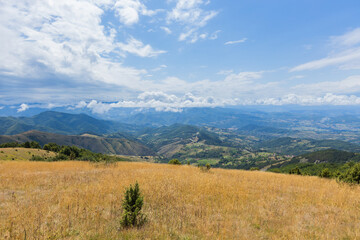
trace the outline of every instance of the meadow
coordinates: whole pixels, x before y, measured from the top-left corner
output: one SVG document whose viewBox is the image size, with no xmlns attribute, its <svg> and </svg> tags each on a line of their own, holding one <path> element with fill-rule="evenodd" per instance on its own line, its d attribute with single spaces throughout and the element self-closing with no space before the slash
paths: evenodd
<svg viewBox="0 0 360 240">
<path fill-rule="evenodd" d="M 0 160 L 6 160 L 19 161 L 29 160 L 34 156 L 38 156 L 44 158 L 48 158 L 55 157 L 56 153 L 40 149 L 24 148 L 0 148 Z"/>
<path fill-rule="evenodd" d="M 201 171 L 195 166 L 176 166 L 165 164 L 119 162 L 114 164 L 79 162 L 50 162 L 0 161 L 0 239 L 360 239 L 360 187 L 337 183 L 335 180 L 323 179 L 317 177 L 289 175 L 255 171 L 212 169 L 208 172 Z M 144 211 L 149 221 L 141 228 L 121 229 L 120 222 L 122 211 L 121 204 L 125 188 L 138 181 L 144 198 Z"/>
</svg>

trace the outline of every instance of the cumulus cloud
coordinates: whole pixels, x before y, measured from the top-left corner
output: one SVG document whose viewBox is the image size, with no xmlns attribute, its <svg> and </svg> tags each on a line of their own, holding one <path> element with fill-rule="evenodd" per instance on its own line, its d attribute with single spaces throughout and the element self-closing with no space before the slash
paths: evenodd
<svg viewBox="0 0 360 240">
<path fill-rule="evenodd" d="M 191 43 L 195 43 L 200 39 L 204 39 L 209 35 L 206 33 L 198 33 L 199 29 L 207 25 L 208 22 L 218 14 L 218 12 L 213 10 L 204 10 L 204 6 L 208 5 L 211 1 L 195 0 L 177 0 L 176 5 L 172 10 L 167 13 L 167 23 L 177 23 L 184 27 L 184 31 L 179 35 L 179 41 L 187 41 Z M 210 36 L 210 38 L 217 38 L 216 32 L 214 35 Z"/>
<path fill-rule="evenodd" d="M 154 57 L 159 55 L 160 54 L 166 53 L 166 51 L 160 50 L 155 50 L 149 45 L 145 45 L 140 41 L 135 39 L 135 38 L 132 37 L 128 39 L 126 44 L 122 43 L 119 43 L 118 45 L 121 50 L 125 52 L 131 53 L 137 55 L 141 57 Z"/>
<path fill-rule="evenodd" d="M 91 109 L 91 111 L 95 113 L 102 114 L 107 112 L 114 108 L 153 108 L 158 111 L 165 111 L 180 112 L 183 108 L 194 107 L 213 107 L 223 105 L 227 102 L 216 101 L 211 97 L 197 97 L 190 93 L 188 93 L 182 96 L 177 96 L 173 94 L 169 94 L 162 92 L 142 92 L 136 100 L 125 100 L 116 102 L 108 103 L 99 102 L 95 100 L 93 100 L 86 104 L 87 108 Z"/>
<path fill-rule="evenodd" d="M 337 95 L 330 93 L 317 97 L 312 95 L 306 95 L 288 94 L 283 97 L 279 98 L 272 98 L 260 99 L 253 102 L 253 104 L 264 105 L 321 105 L 360 105 L 360 97 L 353 95 L 347 96 L 349 95 Z"/>
<path fill-rule="evenodd" d="M 330 40 L 331 44 L 330 45 L 332 49 L 327 57 L 317 60 L 308 62 L 297 66 L 290 69 L 290 72 L 309 70 L 314 70 L 323 68 L 331 66 L 335 66 L 341 69 L 346 70 L 360 69 L 360 28 L 358 28 L 339 36 L 331 37 Z"/>
<path fill-rule="evenodd" d="M 127 43 L 120 42 L 117 37 L 117 30 L 110 25 L 106 27 L 101 23 L 104 10 L 114 6 L 115 1 L 74 1 L 70 0 L 56 1 L 41 0 L 37 1 L 24 0 L 14 2 L 4 1 L 0 2 L 0 14 L 2 19 L 0 23 L 0 31 L 2 36 L 0 40 L 0 75 L 13 76 L 20 78 L 47 79 L 49 75 L 64 76 L 78 82 L 86 83 L 101 82 L 131 88 L 138 85 L 142 85 L 141 80 L 142 74 L 147 73 L 143 70 L 130 67 L 125 67 L 119 59 L 123 59 L 126 52 L 142 57 L 152 57 L 165 52 L 160 50 L 154 50 L 149 44 L 145 44 L 135 38 L 130 38 Z M 125 4 L 134 1 L 117 1 Z"/>
<path fill-rule="evenodd" d="M 29 109 L 29 105 L 22 103 L 24 104 L 21 104 L 19 108 L 18 107 L 17 112 L 21 112 L 25 111 Z"/>
<path fill-rule="evenodd" d="M 141 2 L 138 0 L 119 0 L 121 1 L 116 1 L 114 8 L 120 21 L 121 22 L 126 25 L 129 26 L 134 25 L 132 24 L 138 23 L 140 14 L 141 15 L 148 16 L 153 16 L 157 12 L 152 10 L 148 10 L 146 6 Z"/>
</svg>

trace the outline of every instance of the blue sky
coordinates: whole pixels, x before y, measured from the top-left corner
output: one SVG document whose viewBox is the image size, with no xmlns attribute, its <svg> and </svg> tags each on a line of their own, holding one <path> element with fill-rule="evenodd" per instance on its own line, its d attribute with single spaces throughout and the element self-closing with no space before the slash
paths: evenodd
<svg viewBox="0 0 360 240">
<path fill-rule="evenodd" d="M 185 107 L 201 107 L 251 105 L 360 105 L 360 2 L 353 0 L 339 1 L 311 0 L 240 0 L 236 1 L 204 0 L 169 0 L 165 1 L 143 0 L 68 0 L 59 1 L 38 0 L 0 1 L 0 109 L 9 106 L 16 107 L 20 113 L 34 107 L 52 108 L 58 106 L 81 109 L 85 108 L 97 113 L 105 113 L 113 108 L 128 107 L 155 108 L 160 111 L 178 111 Z"/>
</svg>

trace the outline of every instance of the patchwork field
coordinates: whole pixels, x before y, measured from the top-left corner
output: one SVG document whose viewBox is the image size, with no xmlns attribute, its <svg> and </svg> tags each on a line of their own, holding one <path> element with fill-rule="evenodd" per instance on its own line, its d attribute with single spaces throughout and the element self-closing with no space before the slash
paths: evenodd
<svg viewBox="0 0 360 240">
<path fill-rule="evenodd" d="M 116 164 L 93 164 L 85 162 L 45 162 L 1 161 L 0 166 L 0 239 L 360 239 L 360 187 L 339 184 L 335 181 L 320 178 L 234 170 L 211 169 L 210 172 L 203 172 L 198 168 L 190 166 L 176 166 L 161 164 L 120 162 Z M 122 212 L 121 207 L 124 189 L 137 181 L 144 196 L 144 211 L 149 220 L 143 228 L 121 229 L 119 224 Z"/>
</svg>

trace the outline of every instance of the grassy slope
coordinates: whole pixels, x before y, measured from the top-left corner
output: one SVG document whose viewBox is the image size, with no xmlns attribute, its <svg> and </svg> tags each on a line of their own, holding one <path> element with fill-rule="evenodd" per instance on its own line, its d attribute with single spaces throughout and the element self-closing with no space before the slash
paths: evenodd
<svg viewBox="0 0 360 240">
<path fill-rule="evenodd" d="M 315 177 L 307 177 L 267 173 L 232 170 L 212 169 L 210 173 L 205 173 L 194 167 L 165 165 L 145 163 L 129 163 L 121 162 L 111 167 L 80 162 L 61 162 L 51 163 L 29 162 L 0 162 L 0 239 L 24 239 L 25 235 L 30 239 L 213 239 L 354 239 L 360 237 L 360 214 L 358 206 L 360 205 L 360 186 L 340 185 L 334 181 Z M 138 181 L 145 198 L 144 211 L 150 220 L 142 229 L 119 229 L 119 220 L 121 216 L 121 204 L 124 188 Z"/>
<path fill-rule="evenodd" d="M 93 135 L 89 134 L 79 135 L 64 135 L 45 132 L 33 131 L 30 131 L 15 135 L 7 136 L 0 135 L 0 143 L 15 142 L 37 141 L 42 145 L 52 142 L 56 143 L 59 145 L 66 145 L 70 146 L 74 145 L 78 147 L 87 149 L 94 152 L 109 154 L 136 155 L 154 155 L 153 151 L 148 148 L 141 143 L 125 139 L 111 138 L 106 138 Z"/>
<path fill-rule="evenodd" d="M 43 150 L 39 149 L 19 148 L 0 148 L 0 160 L 29 160 L 33 157 L 31 155 L 40 156 L 44 158 L 54 157 L 56 155 L 54 152 L 50 152 Z"/>
</svg>

